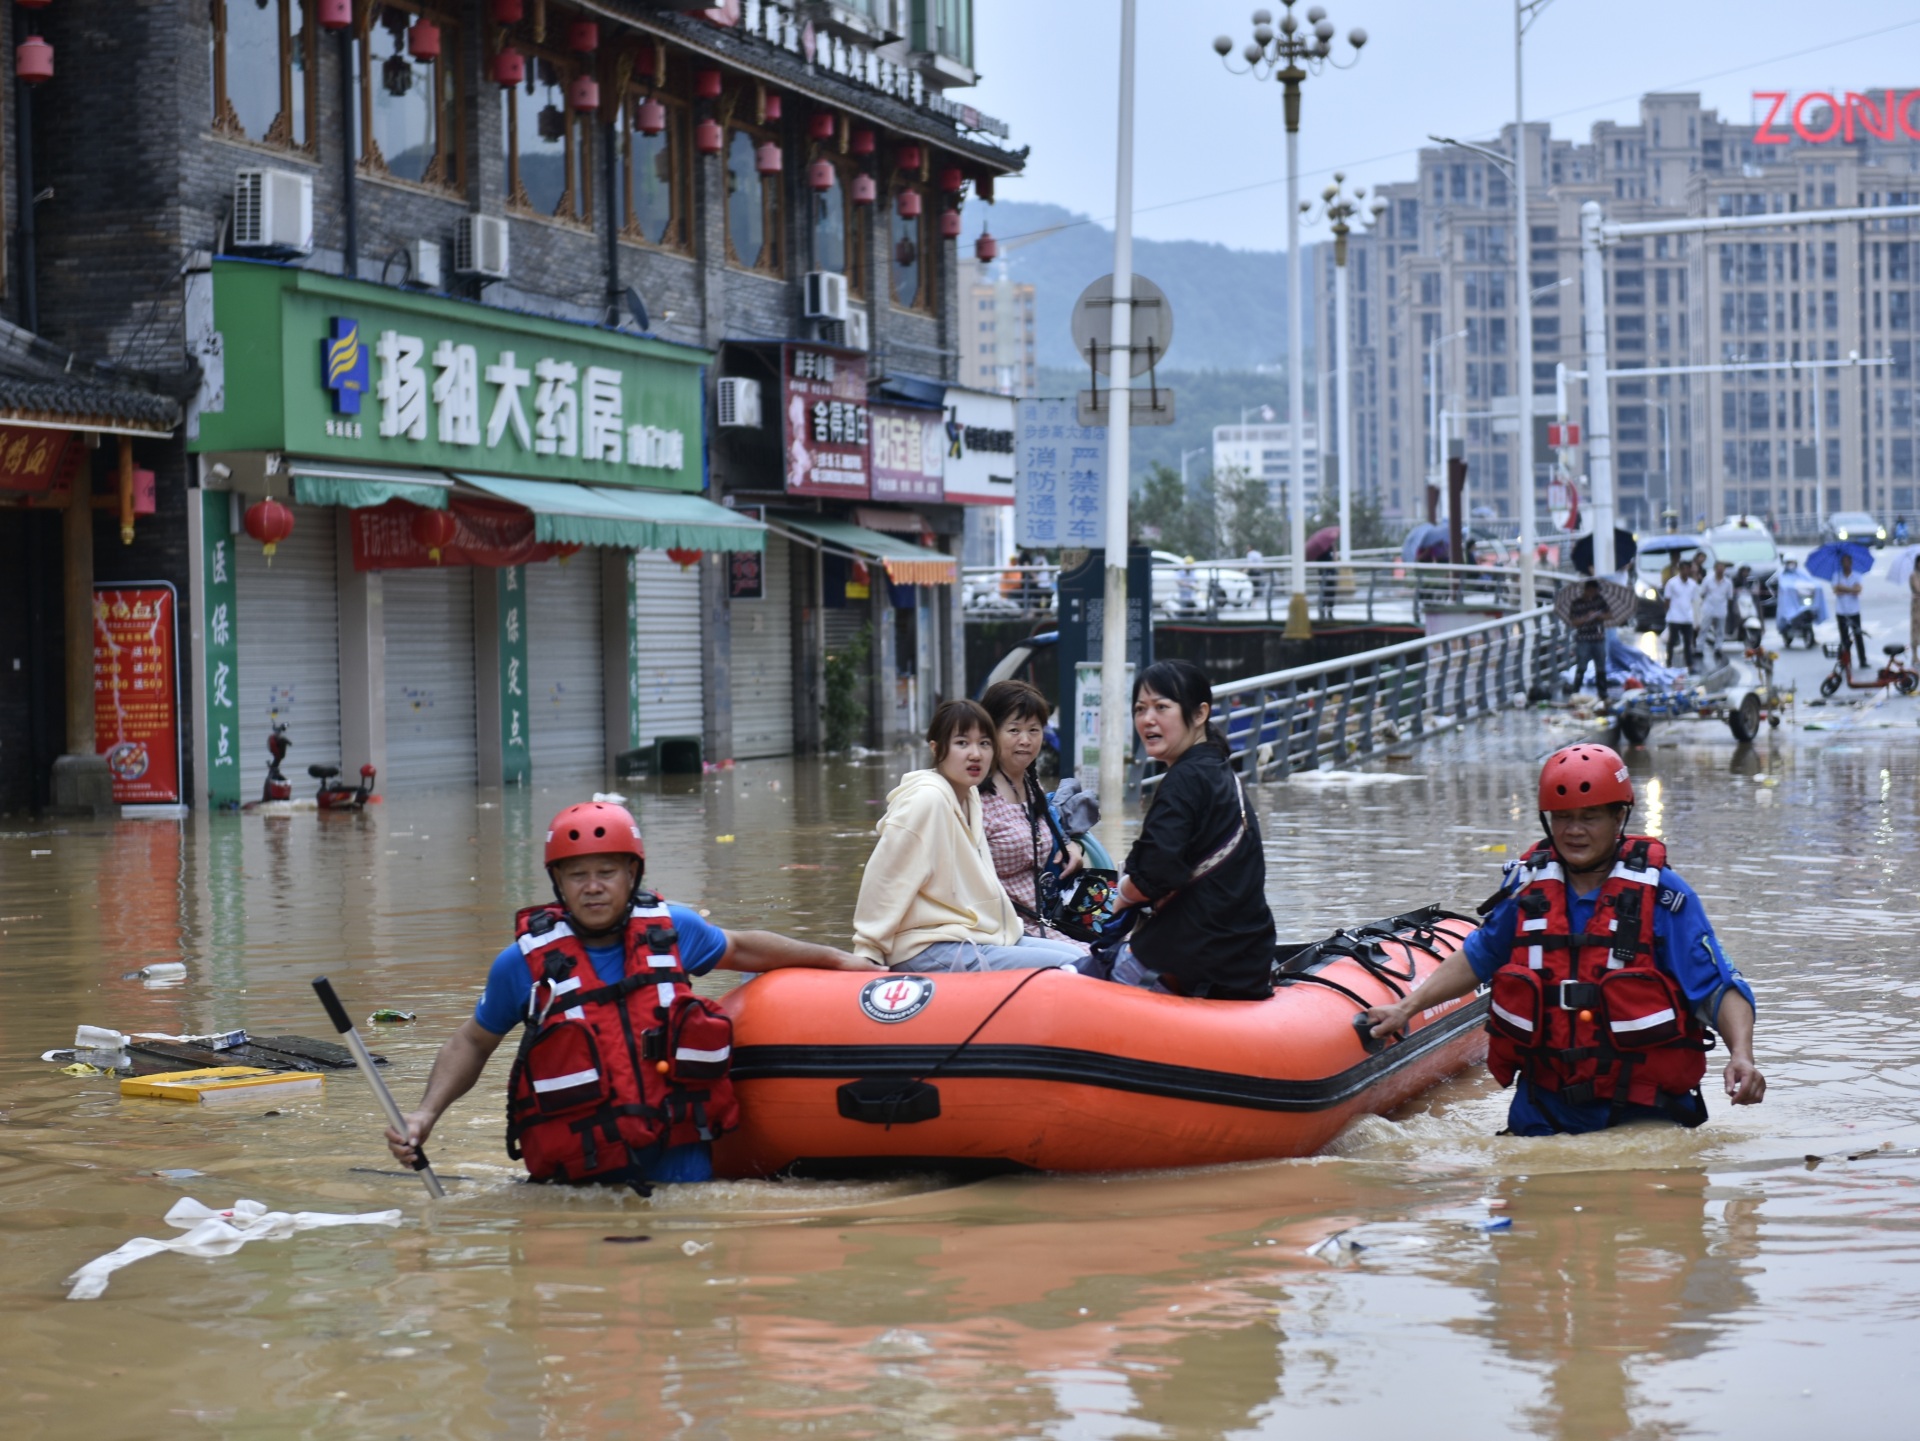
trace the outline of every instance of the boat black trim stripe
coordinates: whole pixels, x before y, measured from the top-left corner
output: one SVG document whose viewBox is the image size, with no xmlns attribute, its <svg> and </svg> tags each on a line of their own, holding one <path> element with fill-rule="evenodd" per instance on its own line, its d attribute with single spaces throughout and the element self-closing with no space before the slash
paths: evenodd
<svg viewBox="0 0 1920 1441">
<path fill-rule="evenodd" d="M 1488 1004 L 1484 995 L 1413 1035 L 1333 1076 L 1307 1081 L 1254 1077 L 1060 1047 L 976 1043 L 951 1060 L 940 1074 L 943 1082 L 970 1078 L 1061 1082 L 1261 1111 L 1312 1112 L 1340 1106 L 1396 1069 L 1422 1057 L 1483 1023 Z M 945 1044 L 924 1046 L 872 1046 L 748 1045 L 735 1048 L 731 1074 L 737 1083 L 766 1079 L 917 1079 L 953 1049 Z"/>
</svg>

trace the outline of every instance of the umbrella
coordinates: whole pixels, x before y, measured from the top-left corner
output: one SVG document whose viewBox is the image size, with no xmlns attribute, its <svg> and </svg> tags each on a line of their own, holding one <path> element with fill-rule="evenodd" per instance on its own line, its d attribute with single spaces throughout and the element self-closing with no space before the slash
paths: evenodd
<svg viewBox="0 0 1920 1441">
<path fill-rule="evenodd" d="M 1920 559 L 1920 545 L 1914 545 L 1906 548 L 1895 555 L 1886 573 L 1887 581 L 1897 586 L 1906 584 L 1915 569 L 1916 561 Z"/>
<path fill-rule="evenodd" d="M 1607 607 L 1606 623 L 1611 626 L 1625 625 L 1634 619 L 1636 612 L 1636 599 L 1630 589 L 1614 581 L 1602 579 L 1598 583 Z M 1585 582 L 1562 585 L 1556 592 L 1553 604 L 1556 615 L 1569 624 L 1574 624 L 1572 604 L 1585 588 Z"/>
<path fill-rule="evenodd" d="M 1614 533 L 1614 560 L 1616 569 L 1623 568 L 1631 562 L 1637 553 L 1637 541 L 1631 531 L 1616 527 Z M 1571 557 L 1574 570 L 1579 573 L 1587 574 L 1592 572 L 1594 561 L 1594 539 L 1590 533 L 1574 540 Z"/>
<path fill-rule="evenodd" d="M 1840 574 L 1840 557 L 1844 554 L 1851 558 L 1854 576 L 1863 575 L 1871 570 L 1873 565 L 1872 551 L 1867 545 L 1849 541 L 1825 543 L 1812 551 L 1804 563 L 1804 570 L 1813 575 L 1832 583 Z"/>
<path fill-rule="evenodd" d="M 1448 532 L 1445 526 L 1423 522 L 1413 528 L 1403 544 L 1401 555 L 1403 561 L 1412 562 L 1423 558 L 1423 552 L 1431 552 L 1437 545 L 1444 560 L 1448 541 Z"/>
<path fill-rule="evenodd" d="M 1306 561 L 1320 561 L 1326 559 L 1336 548 L 1340 533 L 1338 526 L 1329 526 L 1316 531 L 1306 542 L 1304 553 Z"/>
</svg>

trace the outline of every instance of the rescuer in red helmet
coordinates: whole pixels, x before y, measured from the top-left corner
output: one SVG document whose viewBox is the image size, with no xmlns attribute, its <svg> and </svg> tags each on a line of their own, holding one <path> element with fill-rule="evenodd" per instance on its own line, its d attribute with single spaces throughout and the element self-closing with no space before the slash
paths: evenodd
<svg viewBox="0 0 1920 1441">
<path fill-rule="evenodd" d="M 1375 1038 L 1399 1034 L 1424 1010 L 1489 984 L 1489 1068 L 1502 1085 L 1513 1085 L 1508 1134 L 1584 1133 L 1635 1120 L 1663 1120 L 1692 1127 L 1708 1117 L 1699 1087 L 1715 1032 L 1727 1047 L 1724 1090 L 1734 1105 L 1758 1104 L 1765 1095 L 1765 1079 L 1753 1060 L 1754 999 L 1746 980 L 1728 963 L 1697 896 L 1667 865 L 1663 842 L 1626 833 L 1635 791 L 1620 755 L 1604 745 L 1580 744 L 1553 753 L 1540 773 L 1538 807 L 1546 838 L 1509 869 L 1501 888 L 1483 907 L 1484 922 L 1459 951 L 1400 1003 L 1365 1012 Z"/>
<path fill-rule="evenodd" d="M 730 1079 L 731 1025 L 715 1004 L 693 993 L 691 979 L 718 967 L 752 973 L 792 967 L 873 971 L 881 968 L 850 953 L 761 931 L 724 932 L 690 908 L 668 904 L 641 887 L 646 852 L 637 821 L 622 805 L 598 800 L 563 809 L 547 831 L 544 857 L 556 900 L 518 913 L 515 941 L 496 957 L 475 1013 L 441 1046 L 419 1108 L 406 1117 L 406 1134 L 386 1133 L 393 1155 L 409 1165 L 447 1107 L 470 1090 L 505 1035 L 523 1022 L 527 1027 L 508 1087 L 508 1148 L 537 1181 L 625 1183 L 643 1191 L 652 1183 L 701 1181 L 712 1177 L 708 1143 L 738 1122 Z"/>
</svg>

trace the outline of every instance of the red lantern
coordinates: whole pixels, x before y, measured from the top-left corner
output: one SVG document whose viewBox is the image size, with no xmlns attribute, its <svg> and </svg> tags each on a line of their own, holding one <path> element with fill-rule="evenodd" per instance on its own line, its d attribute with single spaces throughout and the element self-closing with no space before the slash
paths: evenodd
<svg viewBox="0 0 1920 1441">
<path fill-rule="evenodd" d="M 853 176 L 849 189 L 850 198 L 854 204 L 863 206 L 875 204 L 877 197 L 877 189 L 874 177 L 864 174 Z"/>
<path fill-rule="evenodd" d="M 833 139 L 836 128 L 836 117 L 829 111 L 816 111 L 810 116 L 808 130 L 809 138 L 818 141 L 829 141 Z"/>
<path fill-rule="evenodd" d="M 940 234 L 945 239 L 958 239 L 961 233 L 961 216 L 958 210 L 944 210 L 940 216 Z"/>
<path fill-rule="evenodd" d="M 836 182 L 836 172 L 832 162 L 823 158 L 815 161 L 809 168 L 809 185 L 815 191 L 824 193 L 833 189 Z"/>
<path fill-rule="evenodd" d="M 16 75 L 22 83 L 30 86 L 44 83 L 54 76 L 54 51 L 52 46 L 38 36 L 28 36 L 16 49 Z"/>
<path fill-rule="evenodd" d="M 590 54 L 599 47 L 599 31 L 597 23 L 591 20 L 577 19 L 570 23 L 568 33 L 569 48 L 577 54 Z"/>
<path fill-rule="evenodd" d="M 498 52 L 493 60 L 493 79 L 501 88 L 511 88 L 521 83 L 525 77 L 525 59 L 519 51 L 509 46 Z"/>
<path fill-rule="evenodd" d="M 560 565 L 564 566 L 584 547 L 579 543 L 560 543 L 553 546 L 553 551 Z"/>
<path fill-rule="evenodd" d="M 524 18 L 524 0 L 492 0 L 492 17 L 495 23 L 503 25 L 519 23 Z M 347 0 L 342 0 L 343 9 Z"/>
<path fill-rule="evenodd" d="M 988 203 L 992 203 L 994 199 L 994 179 L 992 175 L 988 174 L 980 176 L 975 182 L 974 191 L 976 198 Z"/>
<path fill-rule="evenodd" d="M 853 130 L 850 139 L 850 152 L 855 155 L 864 156 L 874 154 L 876 147 L 875 131 L 870 129 L 862 128 Z"/>
<path fill-rule="evenodd" d="M 582 73 L 574 78 L 570 85 L 568 94 L 570 107 L 575 111 L 586 112 L 598 110 L 600 102 L 600 92 L 597 80 L 591 73 Z"/>
<path fill-rule="evenodd" d="M 767 122 L 773 122 L 783 119 L 783 104 L 782 97 L 777 94 L 767 94 L 764 100 L 763 118 Z"/>
<path fill-rule="evenodd" d="M 907 144 L 899 147 L 896 153 L 896 167 L 903 170 L 916 171 L 921 168 L 923 157 L 922 147 L 917 144 Z"/>
<path fill-rule="evenodd" d="M 958 193 L 964 186 L 965 178 L 961 169 L 955 165 L 941 168 L 938 178 L 939 188 L 948 193 Z"/>
<path fill-rule="evenodd" d="M 781 173 L 783 166 L 783 157 L 781 147 L 769 140 L 756 148 L 756 170 L 763 176 L 775 176 Z"/>
<path fill-rule="evenodd" d="M 650 97 L 639 104 L 636 108 L 634 120 L 635 128 L 642 134 L 648 136 L 656 136 L 664 132 L 667 126 L 666 106 L 658 100 Z"/>
<path fill-rule="evenodd" d="M 424 16 L 417 19 L 410 29 L 408 39 L 409 51 L 415 59 L 426 61 L 437 60 L 442 55 L 442 35 L 438 26 Z"/>
<path fill-rule="evenodd" d="M 330 30 L 343 30 L 352 24 L 352 9 L 351 0 L 319 0 L 318 9 L 318 22 L 322 28 Z"/>
<path fill-rule="evenodd" d="M 976 258 L 981 263 L 990 263 L 997 257 L 999 250 L 997 240 L 984 230 L 976 240 L 974 249 Z"/>
<path fill-rule="evenodd" d="M 712 119 L 703 120 L 696 126 L 695 139 L 696 148 L 701 154 L 718 155 L 724 150 L 724 136 L 722 128 L 718 122 Z"/>
<path fill-rule="evenodd" d="M 702 558 L 703 554 L 702 550 L 677 547 L 667 549 L 667 556 L 684 571 L 697 564 Z"/>
<path fill-rule="evenodd" d="M 695 93 L 698 98 L 709 99 L 718 99 L 722 91 L 722 72 L 717 69 L 700 69 L 695 72 Z"/>
<path fill-rule="evenodd" d="M 414 540 L 427 549 L 430 560 L 436 565 L 440 564 L 442 551 L 454 541 L 458 528 L 458 521 L 452 512 L 438 509 L 418 508 L 413 515 L 410 528 Z"/>
<path fill-rule="evenodd" d="M 278 543 L 288 537 L 294 529 L 294 515 L 290 508 L 276 499 L 266 498 L 249 507 L 244 516 L 244 526 L 250 537 L 262 543 L 264 556 L 270 564 Z"/>
<path fill-rule="evenodd" d="M 915 190 L 902 190 L 897 199 L 897 208 L 899 216 L 904 219 L 914 219 L 922 214 L 922 196 Z"/>
</svg>

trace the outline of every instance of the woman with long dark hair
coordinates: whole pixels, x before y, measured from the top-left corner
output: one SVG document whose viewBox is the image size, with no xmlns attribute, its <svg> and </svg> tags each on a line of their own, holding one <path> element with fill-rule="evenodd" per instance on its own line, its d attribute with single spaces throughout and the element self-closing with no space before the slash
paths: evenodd
<svg viewBox="0 0 1920 1441">
<path fill-rule="evenodd" d="M 1051 709 L 1039 689 L 1024 681 L 1006 679 L 989 687 L 980 700 L 996 730 L 996 762 L 980 790 L 984 829 L 998 876 L 1019 912 L 1026 936 L 1077 945 L 1045 922 L 1046 898 L 1040 894 L 1078 870 L 1084 861 L 1079 847 L 1062 832 L 1035 771 Z"/>
<path fill-rule="evenodd" d="M 1123 905 L 1152 908 L 1135 926 L 1112 971 L 1114 981 L 1194 997 L 1258 1001 L 1271 995 L 1275 924 L 1265 898 L 1264 851 L 1256 817 L 1233 770 L 1226 736 L 1211 720 L 1213 691 L 1203 672 L 1187 661 L 1159 661 L 1140 672 L 1133 689 L 1134 726 L 1149 757 L 1167 765 L 1127 859 L 1119 893 Z"/>
</svg>

